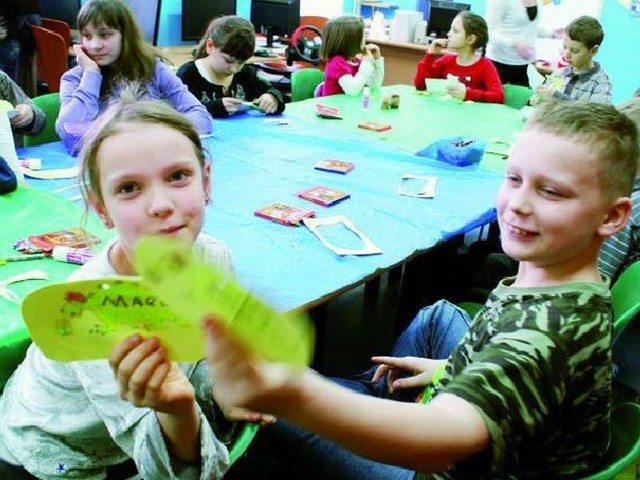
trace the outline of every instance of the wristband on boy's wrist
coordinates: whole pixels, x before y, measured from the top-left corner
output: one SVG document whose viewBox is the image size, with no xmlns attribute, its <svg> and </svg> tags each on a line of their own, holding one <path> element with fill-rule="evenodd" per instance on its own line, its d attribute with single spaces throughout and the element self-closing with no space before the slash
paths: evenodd
<svg viewBox="0 0 640 480">
<path fill-rule="evenodd" d="M 432 397 L 435 391 L 435 387 L 440 381 L 444 375 L 446 368 L 446 361 L 437 366 L 432 375 L 431 384 L 427 385 L 424 390 L 420 399 L 419 398 L 419 403 L 426 404 Z"/>
</svg>

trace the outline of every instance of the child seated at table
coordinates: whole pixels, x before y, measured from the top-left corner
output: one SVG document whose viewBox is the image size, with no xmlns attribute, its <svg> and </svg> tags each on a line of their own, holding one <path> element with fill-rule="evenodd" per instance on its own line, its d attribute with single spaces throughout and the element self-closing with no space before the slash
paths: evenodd
<svg viewBox="0 0 640 480">
<path fill-rule="evenodd" d="M 536 104 L 545 98 L 551 97 L 565 101 L 573 101 L 578 100 L 605 103 L 611 103 L 611 92 L 612 86 L 609 77 L 599 63 L 593 60 L 604 38 L 604 33 L 601 25 L 596 18 L 588 16 L 580 16 L 571 22 L 565 30 L 563 42 L 563 61 L 569 65 L 556 71 L 541 85 L 536 88 L 531 103 Z M 559 81 L 560 85 L 556 85 L 552 80 L 555 76 Z"/>
<path fill-rule="evenodd" d="M 82 137 L 90 125 L 107 105 L 110 99 L 116 97 L 120 83 L 141 82 L 144 86 L 148 97 L 166 100 L 179 112 L 189 119 L 200 134 L 210 133 L 212 126 L 211 117 L 204 107 L 189 91 L 171 69 L 158 58 L 152 46 L 145 41 L 130 9 L 122 0 L 88 0 L 82 7 L 78 15 L 78 26 L 82 39 L 82 44 L 73 46 L 77 65 L 62 75 L 60 89 L 60 110 L 56 125 L 56 131 L 65 144 L 69 152 L 75 154 L 79 150 Z"/>
<path fill-rule="evenodd" d="M 38 135 L 45 128 L 46 120 L 44 112 L 38 107 L 33 102 L 23 90 L 4 72 L 0 70 L 0 100 L 6 100 L 14 106 L 15 113 L 9 117 L 12 130 L 15 134 L 34 135 Z"/>
<path fill-rule="evenodd" d="M 504 103 L 505 98 L 504 91 L 498 72 L 492 62 L 484 56 L 485 51 L 488 40 L 488 28 L 485 20 L 480 16 L 464 10 L 453 19 L 447 39 L 437 39 L 432 41 L 422 60 L 418 64 L 414 79 L 414 85 L 419 90 L 428 90 L 428 78 L 435 78 L 442 79 L 456 77 L 447 87 L 447 93 L 453 97 L 462 100 L 468 100 L 492 103 Z M 457 54 L 445 53 L 447 49 Z"/>
<path fill-rule="evenodd" d="M 317 96 L 326 96 L 338 94 L 344 94 L 354 96 L 361 94 L 365 86 L 369 86 L 373 90 L 379 89 L 382 84 L 384 76 L 384 59 L 381 55 L 379 47 L 373 44 L 365 44 L 364 33 L 364 23 L 361 17 L 353 15 L 345 15 L 329 20 L 326 24 L 323 31 L 323 38 L 320 56 L 326 62 L 324 82 L 318 87 Z"/>
<path fill-rule="evenodd" d="M 217 402 L 273 413 L 308 430 L 302 431 L 279 423 L 272 427 L 286 443 L 274 444 L 274 452 L 286 457 L 285 467 L 300 478 L 380 479 L 467 478 L 577 478 L 596 468 L 609 446 L 611 402 L 611 307 L 608 283 L 597 270 L 597 255 L 603 240 L 623 228 L 631 209 L 630 193 L 639 152 L 637 131 L 631 120 L 610 106 L 579 102 L 570 105 L 550 102 L 539 110 L 525 128 L 507 162 L 505 178 L 496 199 L 503 249 L 521 262 L 516 277 L 503 280 L 474 319 L 469 330 L 446 361 L 422 358 L 436 333 L 419 315 L 401 338 L 399 356 L 373 358 L 381 367 L 355 379 L 332 383 L 314 372 L 265 361 L 246 349 L 222 324 L 209 317 L 203 321 L 208 337 L 208 360 Z M 423 388 L 439 375 L 443 376 L 426 404 L 399 401 L 398 393 L 409 386 Z M 326 441 L 309 432 L 315 432 L 336 443 Z"/>
<path fill-rule="evenodd" d="M 132 468 L 148 479 L 188 478 L 219 479 L 227 469 L 229 460 L 227 449 L 220 439 L 222 433 L 209 423 L 205 414 L 211 414 L 211 389 L 204 362 L 179 365 L 171 362 L 156 339 L 142 339 L 138 336 L 123 342 L 113 349 L 110 360 L 117 378 L 106 360 L 63 362 L 47 359 L 37 344 L 31 344 L 24 360 L 7 383 L 0 401 L 0 478 L 130 478 L 123 471 L 123 464 L 136 462 Z M 210 169 L 199 138 L 190 121 L 162 101 L 142 99 L 132 90 L 131 95 L 108 108 L 89 132 L 82 152 L 81 187 L 88 205 L 93 207 L 107 228 L 115 228 L 119 234 L 96 257 L 71 274 L 71 281 L 118 275 L 136 275 L 132 259 L 134 244 L 144 235 L 168 235 L 191 243 L 204 257 L 227 275 L 233 275 L 230 253 L 224 244 L 201 231 L 206 204 L 210 197 Z M 139 359 L 149 357 L 152 362 L 140 364 Z"/>
<path fill-rule="evenodd" d="M 226 117 L 247 109 L 245 102 L 252 102 L 254 106 L 268 114 L 281 113 L 286 106 L 281 92 L 272 86 L 265 80 L 258 77 L 256 68 L 245 63 L 253 54 L 255 43 L 255 34 L 253 25 L 246 19 L 236 16 L 222 16 L 211 21 L 197 48 L 196 60 L 187 62 L 179 68 L 177 74 L 193 95 L 198 98 L 214 118 Z"/>
</svg>

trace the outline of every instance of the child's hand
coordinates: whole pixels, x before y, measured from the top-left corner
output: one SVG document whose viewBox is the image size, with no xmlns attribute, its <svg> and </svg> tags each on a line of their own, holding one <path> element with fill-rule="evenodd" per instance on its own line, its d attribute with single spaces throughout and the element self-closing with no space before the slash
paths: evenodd
<svg viewBox="0 0 640 480">
<path fill-rule="evenodd" d="M 29 105 L 25 104 L 19 104 L 15 106 L 17 114 L 10 119 L 10 123 L 14 126 L 19 127 L 23 127 L 29 125 L 33 120 L 35 114 L 33 110 Z"/>
<path fill-rule="evenodd" d="M 225 108 L 228 114 L 232 115 L 243 109 L 243 102 L 238 99 L 230 97 L 223 97 L 222 101 Z"/>
<path fill-rule="evenodd" d="M 216 402 L 220 405 L 223 411 L 229 411 L 233 408 L 241 407 L 259 411 L 269 411 L 281 404 L 280 400 L 288 394 L 293 388 L 294 380 L 299 374 L 300 370 L 283 364 L 269 363 L 261 361 L 256 358 L 233 338 L 229 331 L 212 317 L 204 317 L 202 324 L 207 336 L 207 360 Z"/>
<path fill-rule="evenodd" d="M 263 426 L 267 426 L 276 423 L 276 417 L 272 415 L 255 412 L 239 407 L 231 407 L 223 411 L 224 417 L 229 421 L 235 422 L 240 421 L 255 423 L 259 423 Z"/>
<path fill-rule="evenodd" d="M 448 41 L 447 39 L 434 39 L 429 46 L 429 53 L 438 56 L 445 54 L 446 52 Z"/>
<path fill-rule="evenodd" d="M 515 46 L 515 51 L 523 60 L 527 61 L 531 61 L 534 56 L 534 49 L 531 45 L 521 41 L 516 41 Z"/>
<path fill-rule="evenodd" d="M 89 71 L 98 72 L 100 71 L 98 64 L 87 54 L 82 45 L 76 44 L 73 47 L 77 64 L 85 71 Z"/>
<path fill-rule="evenodd" d="M 547 84 L 543 84 L 536 87 L 535 92 L 539 97 L 543 97 L 547 98 L 551 97 L 556 90 L 555 86 Z"/>
<path fill-rule="evenodd" d="M 372 362 L 380 364 L 373 377 L 371 382 L 378 382 L 388 371 L 387 384 L 389 393 L 393 393 L 397 389 L 420 387 L 430 384 L 433 373 L 437 366 L 442 363 L 442 360 L 434 360 L 417 357 L 404 357 L 400 358 L 396 357 L 378 356 L 372 358 Z M 398 378 L 407 372 L 412 376 Z"/>
<path fill-rule="evenodd" d="M 165 349 L 161 346 L 156 338 L 151 338 L 143 340 L 138 334 L 127 338 L 114 348 L 109 357 L 109 363 L 114 372 L 120 391 L 120 397 L 138 407 L 148 407 L 160 412 L 170 414 L 180 414 L 193 408 L 195 397 L 194 389 L 177 365 L 168 360 Z"/>
<path fill-rule="evenodd" d="M 274 114 L 277 110 L 278 104 L 276 99 L 273 95 L 269 93 L 265 93 L 258 98 L 258 102 L 257 104 L 258 108 L 268 114 Z"/>
<path fill-rule="evenodd" d="M 378 46 L 374 44 L 369 44 L 365 45 L 365 50 L 372 54 L 373 60 L 381 58 L 381 54 L 379 46 Z"/>
<path fill-rule="evenodd" d="M 462 83 L 458 81 L 447 86 L 447 93 L 453 97 L 460 100 L 464 100 L 466 95 L 466 91 L 467 87 Z"/>
</svg>

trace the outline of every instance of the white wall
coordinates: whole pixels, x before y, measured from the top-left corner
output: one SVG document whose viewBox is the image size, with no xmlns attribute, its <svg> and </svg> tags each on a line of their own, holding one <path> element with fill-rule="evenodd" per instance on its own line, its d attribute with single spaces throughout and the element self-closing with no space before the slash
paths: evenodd
<svg viewBox="0 0 640 480">
<path fill-rule="evenodd" d="M 331 18 L 332 17 L 342 15 L 344 8 L 344 4 L 343 0 L 300 0 L 300 14 L 303 16 L 322 16 Z"/>
</svg>

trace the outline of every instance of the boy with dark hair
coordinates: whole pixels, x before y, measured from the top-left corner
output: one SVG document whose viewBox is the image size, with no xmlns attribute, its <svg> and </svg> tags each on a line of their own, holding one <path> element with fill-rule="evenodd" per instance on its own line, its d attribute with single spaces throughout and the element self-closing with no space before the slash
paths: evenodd
<svg viewBox="0 0 640 480">
<path fill-rule="evenodd" d="M 612 86 L 609 77 L 598 62 L 592 59 L 597 53 L 604 37 L 602 26 L 596 18 L 588 16 L 581 16 L 572 21 L 566 28 L 563 43 L 563 58 L 568 65 L 553 74 L 561 79 L 561 86 L 544 84 L 536 88 L 536 93 L 542 97 L 552 97 L 565 101 L 581 100 L 602 103 L 611 103 L 611 92 Z"/>
<path fill-rule="evenodd" d="M 505 178 L 496 199 L 503 250 L 520 261 L 517 276 L 502 280 L 449 358 L 443 362 L 419 357 L 431 334 L 429 322 L 411 326 L 402 338 L 404 357 L 373 357 L 380 367 L 367 381 L 351 382 L 350 387 L 370 394 L 357 394 L 314 373 L 263 361 L 244 348 L 222 325 L 209 318 L 203 322 L 208 335 L 208 360 L 217 402 L 272 413 L 336 442 L 299 432 L 288 442 L 296 454 L 290 458 L 307 465 L 320 456 L 314 466 L 324 469 L 299 478 L 400 479 L 427 478 L 574 478 L 596 467 L 608 447 L 611 400 L 611 309 L 608 282 L 597 270 L 597 256 L 603 240 L 623 228 L 631 210 L 630 192 L 634 180 L 639 149 L 637 128 L 630 119 L 610 106 L 582 102 L 567 104 L 546 101 L 531 118 L 509 157 Z M 426 405 L 388 400 L 383 392 L 427 385 L 445 369 L 432 398 Z M 381 383 L 389 388 L 376 388 Z"/>
</svg>

